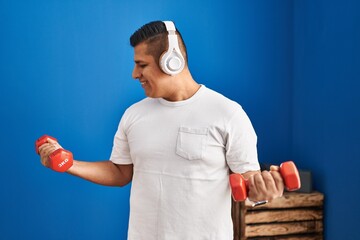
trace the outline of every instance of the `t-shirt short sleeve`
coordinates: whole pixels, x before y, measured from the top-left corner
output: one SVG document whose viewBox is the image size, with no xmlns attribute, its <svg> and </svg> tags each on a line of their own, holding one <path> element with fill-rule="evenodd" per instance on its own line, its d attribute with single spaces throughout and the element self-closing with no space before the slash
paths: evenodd
<svg viewBox="0 0 360 240">
<path fill-rule="evenodd" d="M 116 133 L 114 137 L 113 146 L 110 158 L 110 162 L 111 161 L 116 164 L 131 164 L 133 163 L 131 158 L 130 151 L 125 129 L 126 121 L 126 117 L 125 113 L 120 122 Z"/>
<path fill-rule="evenodd" d="M 232 172 L 239 173 L 244 173 L 248 171 L 255 171 L 261 169 L 258 162 L 257 147 L 257 137 L 254 129 L 249 118 L 241 106 L 239 106 L 230 120 L 227 126 L 226 159 L 228 165 Z"/>
</svg>

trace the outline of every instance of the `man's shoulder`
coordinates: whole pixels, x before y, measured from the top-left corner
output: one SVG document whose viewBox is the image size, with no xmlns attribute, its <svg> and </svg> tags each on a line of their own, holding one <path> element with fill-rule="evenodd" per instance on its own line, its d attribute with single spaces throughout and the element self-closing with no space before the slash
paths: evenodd
<svg viewBox="0 0 360 240">
<path fill-rule="evenodd" d="M 156 104 L 157 100 L 153 98 L 152 98 L 147 97 L 135 103 L 130 106 L 129 106 L 127 110 L 131 110 L 129 111 L 141 109 L 150 105 L 152 105 Z"/>
<path fill-rule="evenodd" d="M 125 111 L 123 117 L 128 117 L 134 115 L 143 114 L 147 112 L 145 111 L 149 111 L 150 108 L 151 110 L 152 105 L 155 104 L 155 99 L 147 98 L 145 98 L 129 106 Z"/>
<path fill-rule="evenodd" d="M 210 101 L 214 104 L 218 106 L 222 106 L 223 105 L 229 107 L 241 107 L 240 104 L 233 100 L 227 97 L 221 93 L 210 88 L 206 87 L 206 91 L 207 101 Z"/>
</svg>

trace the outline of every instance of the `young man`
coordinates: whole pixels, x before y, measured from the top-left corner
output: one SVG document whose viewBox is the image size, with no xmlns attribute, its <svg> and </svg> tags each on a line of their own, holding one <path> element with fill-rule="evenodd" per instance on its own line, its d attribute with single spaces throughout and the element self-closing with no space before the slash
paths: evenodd
<svg viewBox="0 0 360 240">
<path fill-rule="evenodd" d="M 187 64 L 187 53 L 183 39 L 172 23 L 159 21 L 146 24 L 134 33 L 129 40 L 134 48 L 135 67 L 131 76 L 139 81 L 145 92 L 147 98 L 129 107 L 121 119 L 118 130 L 115 136 L 113 150 L 109 161 L 95 162 L 74 161 L 73 166 L 66 172 L 98 184 L 113 186 L 123 186 L 132 181 L 128 239 L 133 240 L 143 239 L 154 240 L 197 240 L 201 239 L 214 240 L 233 240 L 233 227 L 231 217 L 231 195 L 228 179 L 229 171 L 240 173 L 249 181 L 249 197 L 252 201 L 271 200 L 282 195 L 284 186 L 282 179 L 278 171 L 259 171 L 256 145 L 257 137 L 249 119 L 239 104 L 197 83 L 192 77 Z M 50 140 L 40 147 L 42 165 L 48 166 L 48 155 L 61 146 Z"/>
</svg>

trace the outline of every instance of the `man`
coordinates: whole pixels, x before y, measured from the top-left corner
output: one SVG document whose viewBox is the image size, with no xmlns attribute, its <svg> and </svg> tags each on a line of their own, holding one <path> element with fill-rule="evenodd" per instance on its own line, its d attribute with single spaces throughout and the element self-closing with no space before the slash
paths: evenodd
<svg viewBox="0 0 360 240">
<path fill-rule="evenodd" d="M 131 36 L 130 42 L 134 49 L 135 66 L 131 77 L 139 81 L 148 97 L 128 108 L 121 119 L 115 138 L 110 161 L 88 162 L 74 160 L 73 166 L 66 172 L 95 183 L 110 186 L 123 186 L 132 181 L 128 239 L 133 240 L 143 239 L 156 240 L 228 240 L 233 239 L 231 212 L 231 195 L 228 179 L 229 171 L 240 173 L 249 181 L 249 197 L 252 201 L 271 200 L 282 195 L 284 186 L 282 179 L 278 171 L 259 171 L 256 145 L 257 137 L 249 119 L 241 106 L 234 102 L 196 82 L 192 77 L 187 64 L 187 54 L 184 41 L 172 22 L 155 21 L 144 25 Z M 48 143 L 40 147 L 42 165 L 48 166 L 48 155 L 61 146 L 50 139 Z"/>
</svg>

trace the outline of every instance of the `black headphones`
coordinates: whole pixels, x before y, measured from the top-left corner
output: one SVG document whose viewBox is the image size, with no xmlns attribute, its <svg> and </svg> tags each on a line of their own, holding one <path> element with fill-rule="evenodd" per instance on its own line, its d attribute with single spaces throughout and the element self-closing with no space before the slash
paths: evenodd
<svg viewBox="0 0 360 240">
<path fill-rule="evenodd" d="M 159 62 L 160 62 L 160 66 L 163 71 L 164 72 L 169 75 L 175 75 L 179 73 L 184 69 L 185 63 L 184 57 L 182 55 L 179 47 L 178 40 L 176 33 L 176 29 L 174 23 L 171 21 L 163 21 L 165 25 L 168 32 L 168 40 L 169 46 L 167 51 L 163 54 L 162 55 Z"/>
</svg>

